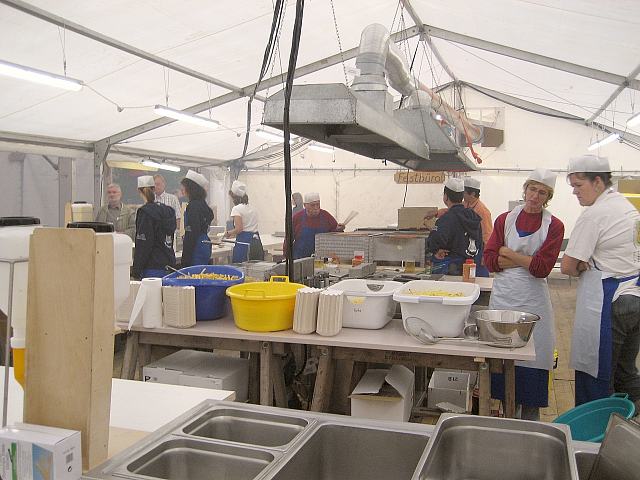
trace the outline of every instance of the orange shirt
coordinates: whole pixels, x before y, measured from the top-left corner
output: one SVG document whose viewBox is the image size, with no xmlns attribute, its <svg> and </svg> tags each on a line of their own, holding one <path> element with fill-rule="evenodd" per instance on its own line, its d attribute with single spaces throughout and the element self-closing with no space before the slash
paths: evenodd
<svg viewBox="0 0 640 480">
<path fill-rule="evenodd" d="M 483 240 L 484 244 L 486 245 L 490 237 L 493 230 L 493 224 L 491 214 L 487 207 L 478 198 L 473 204 L 465 202 L 465 208 L 471 208 L 481 219 L 481 224 Z"/>
</svg>

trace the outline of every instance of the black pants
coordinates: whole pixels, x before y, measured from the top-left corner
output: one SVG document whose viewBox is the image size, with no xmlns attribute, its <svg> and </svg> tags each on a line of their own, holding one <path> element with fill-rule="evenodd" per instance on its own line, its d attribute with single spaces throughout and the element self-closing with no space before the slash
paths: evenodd
<svg viewBox="0 0 640 480">
<path fill-rule="evenodd" d="M 640 377 L 636 365 L 636 361 L 640 347 L 640 297 L 632 295 L 621 295 L 612 305 L 612 337 L 613 341 L 612 358 L 612 372 L 610 390 L 614 392 L 627 393 L 633 402 L 640 401 Z"/>
</svg>

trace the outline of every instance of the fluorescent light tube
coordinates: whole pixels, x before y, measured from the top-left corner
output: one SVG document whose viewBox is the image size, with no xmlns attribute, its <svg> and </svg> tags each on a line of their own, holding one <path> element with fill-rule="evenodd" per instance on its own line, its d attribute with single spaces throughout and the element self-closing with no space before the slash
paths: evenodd
<svg viewBox="0 0 640 480">
<path fill-rule="evenodd" d="M 160 105 L 155 105 L 154 111 L 157 115 L 167 117 L 212 129 L 217 129 L 221 123 L 217 121 L 196 115 L 177 110 Z"/>
<path fill-rule="evenodd" d="M 321 143 L 315 142 L 313 142 L 308 145 L 309 149 L 325 153 L 334 153 L 334 147 L 330 146 Z"/>
<path fill-rule="evenodd" d="M 630 117 L 627 121 L 626 124 L 628 127 L 632 127 L 636 126 L 640 124 L 640 112 L 638 112 Z"/>
<path fill-rule="evenodd" d="M 163 163 L 159 163 L 149 160 L 145 160 L 141 162 L 142 164 L 148 167 L 160 169 L 174 172 L 178 172 L 181 171 L 181 168 L 177 166 L 171 164 Z"/>
<path fill-rule="evenodd" d="M 608 136 L 604 138 L 589 145 L 588 150 L 591 151 L 595 150 L 603 146 L 613 142 L 619 139 L 620 135 L 617 133 L 613 133 Z"/>
<path fill-rule="evenodd" d="M 48 72 L 0 60 L 0 74 L 37 83 L 64 89 L 73 91 L 77 91 L 81 90 L 84 84 L 82 81 Z"/>
<path fill-rule="evenodd" d="M 255 131 L 256 135 L 264 139 L 268 140 L 272 142 L 284 142 L 284 135 L 278 132 L 274 132 L 266 130 L 262 128 L 257 128 Z M 290 133 L 290 143 L 292 143 L 294 139 L 298 138 L 298 136 Z"/>
</svg>

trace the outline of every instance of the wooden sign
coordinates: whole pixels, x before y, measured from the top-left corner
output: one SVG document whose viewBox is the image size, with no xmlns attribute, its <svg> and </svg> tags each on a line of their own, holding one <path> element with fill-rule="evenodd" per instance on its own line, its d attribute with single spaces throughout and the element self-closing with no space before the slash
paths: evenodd
<svg viewBox="0 0 640 480">
<path fill-rule="evenodd" d="M 410 172 L 396 172 L 394 175 L 394 179 L 395 183 L 400 184 L 441 184 L 445 182 L 446 177 L 444 172 L 428 172 L 412 171 Z"/>
</svg>

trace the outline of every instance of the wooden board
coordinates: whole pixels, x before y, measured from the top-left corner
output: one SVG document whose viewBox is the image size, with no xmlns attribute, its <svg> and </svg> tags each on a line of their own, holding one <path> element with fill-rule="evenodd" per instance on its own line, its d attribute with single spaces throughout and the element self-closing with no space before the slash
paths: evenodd
<svg viewBox="0 0 640 480">
<path fill-rule="evenodd" d="M 82 431 L 83 469 L 88 470 L 107 459 L 108 448 L 113 347 L 114 294 L 113 289 L 113 238 L 108 235 L 97 235 L 90 229 L 56 229 L 42 228 L 33 233 L 30 246 L 26 345 L 26 382 L 24 406 L 24 422 L 53 426 Z"/>
</svg>

